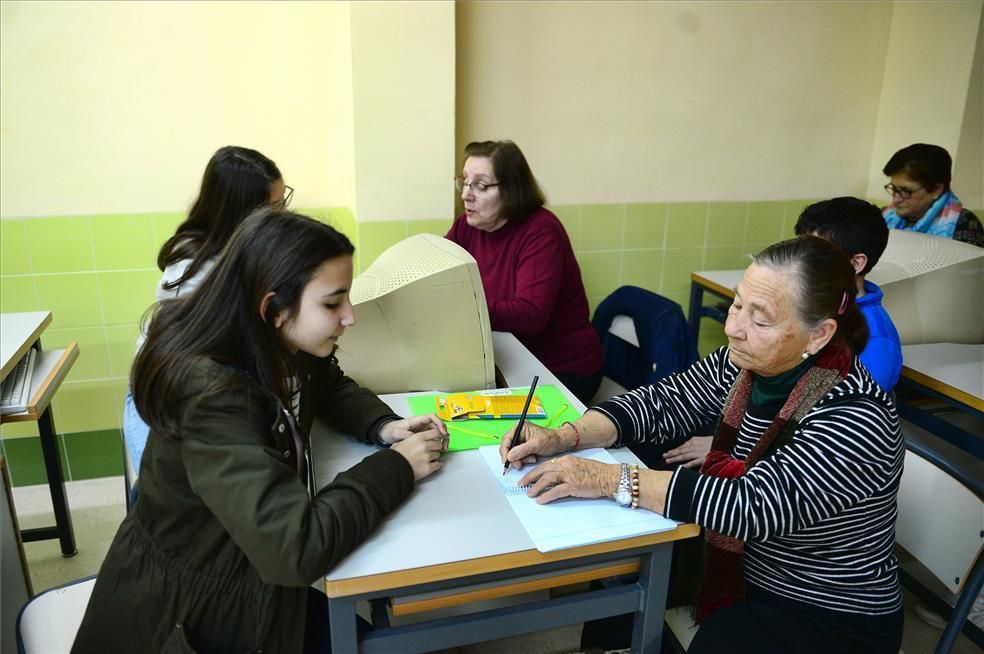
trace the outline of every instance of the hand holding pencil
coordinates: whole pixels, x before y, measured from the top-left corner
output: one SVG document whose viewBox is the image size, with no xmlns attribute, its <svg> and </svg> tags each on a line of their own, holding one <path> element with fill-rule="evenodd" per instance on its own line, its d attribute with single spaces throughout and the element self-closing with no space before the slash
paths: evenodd
<svg viewBox="0 0 984 654">
<path fill-rule="evenodd" d="M 499 452 L 504 464 L 504 472 L 511 465 L 517 469 L 528 463 L 535 463 L 537 455 L 549 455 L 564 451 L 568 448 L 556 433 L 556 429 L 547 429 L 526 421 L 522 416 L 518 423 L 502 437 Z M 535 377 L 529 396 L 532 397 L 534 387 L 538 378 Z"/>
<path fill-rule="evenodd" d="M 519 435 L 518 437 L 521 441 L 523 433 L 523 427 L 538 381 L 538 376 L 534 375 L 533 379 L 521 414 L 516 426 L 513 430 L 513 432 Z M 503 475 L 507 472 L 510 464 L 507 458 L 504 462 Z M 503 441 L 505 444 L 505 439 Z"/>
</svg>

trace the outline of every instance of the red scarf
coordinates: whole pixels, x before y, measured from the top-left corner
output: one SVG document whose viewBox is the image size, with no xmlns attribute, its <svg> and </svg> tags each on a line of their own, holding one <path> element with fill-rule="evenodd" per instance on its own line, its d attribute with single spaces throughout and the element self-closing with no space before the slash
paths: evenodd
<svg viewBox="0 0 984 654">
<path fill-rule="evenodd" d="M 854 358 L 848 347 L 838 341 L 827 345 L 810 368 L 801 377 L 771 425 L 760 438 L 745 460 L 737 460 L 731 454 L 750 400 L 754 378 L 748 370 L 741 371 L 725 402 L 712 446 L 700 470 L 702 474 L 724 478 L 738 478 L 764 457 L 770 455 L 790 438 L 802 418 L 838 383 L 847 376 Z M 705 545 L 705 562 L 702 582 L 695 610 L 695 620 L 701 624 L 716 610 L 743 601 L 745 596 L 743 557 L 744 543 L 738 539 L 706 528 Z"/>
</svg>

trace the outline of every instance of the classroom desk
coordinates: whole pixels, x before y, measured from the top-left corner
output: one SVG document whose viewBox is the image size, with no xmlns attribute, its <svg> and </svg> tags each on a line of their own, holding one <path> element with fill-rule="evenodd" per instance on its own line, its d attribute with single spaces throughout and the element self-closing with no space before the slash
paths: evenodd
<svg viewBox="0 0 984 654">
<path fill-rule="evenodd" d="M 50 405 L 51 399 L 79 355 L 77 343 L 71 342 L 62 350 L 41 351 L 40 335 L 51 322 L 51 312 L 0 313 L 0 380 L 5 379 L 7 375 L 30 348 L 35 348 L 37 352 L 31 387 L 31 398 L 25 412 L 0 416 L 0 423 L 27 421 L 37 421 L 48 485 L 55 517 L 55 526 L 22 530 L 22 541 L 28 542 L 58 538 L 63 556 L 69 557 L 77 553 L 73 527 L 65 493 L 64 480 Z"/>
<path fill-rule="evenodd" d="M 333 652 L 421 652 L 521 634 L 608 616 L 636 612 L 633 651 L 659 652 L 672 541 L 697 536 L 700 527 L 685 523 L 675 530 L 547 553 L 538 552 L 475 450 L 449 454 L 441 471 L 425 479 L 401 508 L 388 518 L 376 533 L 324 577 L 328 597 Z M 420 601 L 449 607 L 449 596 L 474 600 L 496 597 L 503 584 L 514 593 L 559 586 L 639 570 L 639 581 L 614 587 L 394 627 L 376 601 L 373 630 L 360 636 L 356 632 L 356 602 L 389 597 L 394 607 Z M 313 468 L 319 486 L 376 450 L 317 425 L 312 434 Z M 509 385 L 528 385 L 527 372 L 541 375 L 541 383 L 558 383 L 510 334 L 494 335 L 495 359 Z M 382 396 L 399 414 L 410 415 L 405 394 Z M 619 461 L 637 461 L 630 451 L 624 448 L 611 452 Z"/>
<path fill-rule="evenodd" d="M 900 412 L 903 418 L 971 453 L 980 459 L 984 459 L 984 378 L 984 345 L 977 344 L 934 343 L 902 346 L 903 365 L 896 392 Z M 970 431 L 945 420 L 909 400 L 910 394 L 907 390 L 936 398 L 970 418 L 974 426 Z"/>
<path fill-rule="evenodd" d="M 700 317 L 709 317 L 723 324 L 728 314 L 715 306 L 703 306 L 703 294 L 707 292 L 730 303 L 734 296 L 734 288 L 741 280 L 744 270 L 737 270 L 700 271 L 691 273 L 691 282 L 688 315 L 688 322 L 696 343 L 699 337 Z"/>
</svg>

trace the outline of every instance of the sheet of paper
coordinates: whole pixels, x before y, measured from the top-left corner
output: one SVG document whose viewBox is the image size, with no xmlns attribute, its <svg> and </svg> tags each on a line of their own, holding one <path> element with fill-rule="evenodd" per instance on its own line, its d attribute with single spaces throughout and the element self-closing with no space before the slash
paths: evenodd
<svg viewBox="0 0 984 654">
<path fill-rule="evenodd" d="M 609 498 L 586 499 L 568 498 L 544 505 L 537 504 L 535 499 L 527 497 L 524 488 L 518 486 L 519 480 L 534 466 L 530 465 L 521 470 L 510 469 L 506 474 L 502 474 L 503 465 L 498 453 L 498 446 L 480 446 L 479 452 L 503 490 L 510 505 L 539 550 L 545 552 L 673 529 L 678 523 L 653 512 L 642 509 L 634 510 L 619 506 Z M 579 451 L 574 455 L 604 463 L 615 464 L 615 460 L 607 450 L 597 448 Z"/>
</svg>

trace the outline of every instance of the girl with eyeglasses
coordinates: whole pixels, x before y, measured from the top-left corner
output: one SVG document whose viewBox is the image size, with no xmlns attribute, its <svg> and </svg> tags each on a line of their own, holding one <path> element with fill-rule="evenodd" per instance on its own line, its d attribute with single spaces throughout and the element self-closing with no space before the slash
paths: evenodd
<svg viewBox="0 0 984 654">
<path fill-rule="evenodd" d="M 979 219 L 964 207 L 950 187 L 952 159 L 945 149 L 936 145 L 917 143 L 900 150 L 893 155 L 883 168 L 883 173 L 892 180 L 883 188 L 892 196 L 892 203 L 882 211 L 889 228 L 915 231 L 969 243 L 984 248 L 984 230 Z"/>
<path fill-rule="evenodd" d="M 157 301 L 181 296 L 195 289 L 212 268 L 219 253 L 226 245 L 234 231 L 253 210 L 266 204 L 285 209 L 294 190 L 285 185 L 282 174 L 274 162 L 256 150 L 237 146 L 225 146 L 215 152 L 206 166 L 202 178 L 200 191 L 186 218 L 162 247 L 158 255 L 157 264 L 163 274 L 156 291 Z M 142 453 L 148 437 L 148 428 L 134 407 L 132 396 L 128 393 L 125 400 L 123 432 L 134 469 L 139 472 Z M 144 338 L 142 333 L 138 338 L 137 349 L 141 348 Z M 131 501 L 137 494 L 131 491 Z"/>
</svg>

